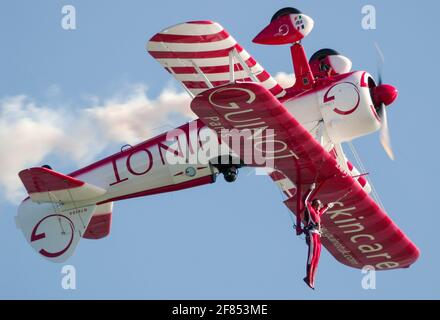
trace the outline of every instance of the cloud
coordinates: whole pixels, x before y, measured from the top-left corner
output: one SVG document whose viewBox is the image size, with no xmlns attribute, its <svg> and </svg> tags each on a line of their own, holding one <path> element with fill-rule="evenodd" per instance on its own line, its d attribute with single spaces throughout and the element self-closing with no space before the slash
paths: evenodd
<svg viewBox="0 0 440 320">
<path fill-rule="evenodd" d="M 40 104 L 30 97 L 23 95 L 7 97 L 0 99 L 0 198 L 13 202 L 19 202 L 25 194 L 17 173 L 25 168 L 42 164 L 44 160 L 51 156 L 57 156 L 66 160 L 66 164 L 83 165 L 93 160 L 105 149 L 114 144 L 131 143 L 137 143 L 194 117 L 189 107 L 190 99 L 186 93 L 166 88 L 154 99 L 148 98 L 146 85 L 138 84 L 129 86 L 126 90 L 106 99 L 102 99 L 98 97 L 89 98 L 85 106 L 74 108 L 65 106 L 55 108 Z"/>
<path fill-rule="evenodd" d="M 295 76 L 294 74 L 290 74 L 283 72 L 278 72 L 274 77 L 277 82 L 284 88 L 288 88 L 294 85 L 295 81 Z"/>
</svg>

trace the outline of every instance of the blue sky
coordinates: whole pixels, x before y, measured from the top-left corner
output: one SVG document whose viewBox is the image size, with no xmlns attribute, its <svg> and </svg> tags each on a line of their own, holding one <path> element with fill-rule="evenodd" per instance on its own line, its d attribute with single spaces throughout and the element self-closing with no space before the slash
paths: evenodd
<svg viewBox="0 0 440 320">
<path fill-rule="evenodd" d="M 351 299 L 440 298 L 440 259 L 437 246 L 437 226 L 440 221 L 436 199 L 438 145 L 436 128 L 440 113 L 437 103 L 437 59 L 439 47 L 434 27 L 440 5 L 434 1 L 355 1 L 214 1 L 73 1 L 4 1 L 0 6 L 0 71 L 0 106 L 18 96 L 25 97 L 27 109 L 5 119 L 0 130 L 1 163 L 5 168 L 0 177 L 0 240 L 2 251 L 0 262 L 0 298 L 65 299 L 131 298 L 136 299 L 305 299 L 346 298 Z M 35 254 L 14 224 L 16 206 L 3 182 L 15 183 L 14 164 L 40 165 L 48 162 L 61 172 L 71 172 L 83 163 L 117 151 L 124 140 L 147 138 L 136 131 L 119 139 L 107 132 L 96 136 L 75 126 L 85 109 L 118 101 L 124 105 L 140 95 L 154 106 L 165 87 L 175 93 L 183 113 L 188 114 L 189 105 L 175 91 L 180 89 L 170 77 L 145 51 L 145 43 L 153 34 L 170 25 L 189 20 L 208 19 L 218 21 L 271 73 L 292 71 L 289 48 L 257 46 L 250 40 L 266 25 L 275 11 L 286 6 L 297 7 L 315 20 L 315 29 L 303 42 L 309 55 L 321 48 L 328 47 L 338 50 L 353 61 L 354 68 L 376 73 L 375 40 L 379 43 L 385 55 L 384 80 L 398 87 L 400 94 L 388 113 L 396 161 L 388 160 L 375 135 L 356 140 L 355 144 L 391 217 L 421 249 L 421 259 L 409 269 L 377 273 L 377 290 L 362 290 L 362 272 L 341 265 L 324 250 L 319 267 L 316 292 L 308 289 L 303 282 L 307 246 L 293 234 L 289 213 L 282 203 L 282 195 L 268 177 L 254 175 L 243 169 L 237 183 L 227 184 L 219 178 L 216 184 L 179 192 L 115 203 L 111 236 L 100 241 L 82 240 L 75 255 L 67 262 L 76 268 L 77 290 L 64 290 L 61 286 L 61 265 L 47 262 Z M 87 138 L 104 147 L 83 149 L 71 140 L 72 149 L 66 150 L 57 142 L 47 142 L 46 120 L 36 115 L 41 110 L 51 126 L 60 125 L 61 137 L 73 136 L 88 145 Z M 60 27 L 61 9 L 64 4 L 73 4 L 77 11 L 77 30 L 67 32 Z M 373 3 L 377 12 L 377 30 L 367 30 L 361 28 L 361 7 Z M 29 137 L 14 131 L 13 121 L 21 121 L 20 116 L 38 118 L 39 124 Z M 175 108 L 156 127 L 176 122 Z M 47 143 L 52 149 L 41 150 L 36 147 Z M 73 151 L 85 153 L 76 158 Z M 151 118 L 144 121 L 151 127 Z"/>
</svg>

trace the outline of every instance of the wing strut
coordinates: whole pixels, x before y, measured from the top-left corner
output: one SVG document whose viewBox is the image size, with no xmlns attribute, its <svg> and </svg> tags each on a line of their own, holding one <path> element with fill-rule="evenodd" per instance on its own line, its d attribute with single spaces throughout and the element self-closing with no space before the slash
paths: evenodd
<svg viewBox="0 0 440 320">
<path fill-rule="evenodd" d="M 192 60 L 191 61 L 198 75 L 200 75 L 207 86 L 209 88 L 214 88 L 214 86 L 211 82 L 207 77 L 205 73 L 203 73 L 200 67 Z"/>
<path fill-rule="evenodd" d="M 259 81 L 258 79 L 249 67 L 244 60 L 238 53 L 235 47 L 230 51 L 230 55 L 232 54 L 233 56 L 240 64 L 254 83 L 259 83 Z"/>
</svg>

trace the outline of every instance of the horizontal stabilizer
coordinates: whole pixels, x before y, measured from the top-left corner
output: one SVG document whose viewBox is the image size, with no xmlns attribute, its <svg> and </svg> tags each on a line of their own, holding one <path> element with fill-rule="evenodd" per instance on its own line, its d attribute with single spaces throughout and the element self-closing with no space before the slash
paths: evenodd
<svg viewBox="0 0 440 320">
<path fill-rule="evenodd" d="M 83 238 L 90 239 L 100 239 L 105 237 L 109 235 L 111 226 L 112 216 L 113 202 L 110 202 L 98 205 L 97 206 L 95 212 L 91 219 L 87 228 L 82 236 Z"/>
<path fill-rule="evenodd" d="M 57 172 L 43 167 L 33 167 L 35 168 L 26 169 L 20 172 L 19 176 L 23 183 L 32 201 L 40 203 L 40 202 L 65 203 L 70 202 L 83 201 L 99 197 L 105 194 L 106 190 L 66 175 Z"/>
</svg>

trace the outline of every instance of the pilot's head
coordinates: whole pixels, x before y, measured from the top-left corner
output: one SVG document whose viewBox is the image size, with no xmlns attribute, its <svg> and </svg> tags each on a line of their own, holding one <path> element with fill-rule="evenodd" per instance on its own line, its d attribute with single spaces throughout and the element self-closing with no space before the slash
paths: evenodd
<svg viewBox="0 0 440 320">
<path fill-rule="evenodd" d="M 323 206 L 322 202 L 318 199 L 314 199 L 312 202 L 312 206 L 316 209 L 321 209 Z"/>
<path fill-rule="evenodd" d="M 349 72 L 351 69 L 352 64 L 350 60 L 334 50 L 325 48 L 327 49 L 322 49 L 313 54 L 309 61 L 310 66 L 313 73 L 315 77 L 321 78 Z"/>
</svg>

